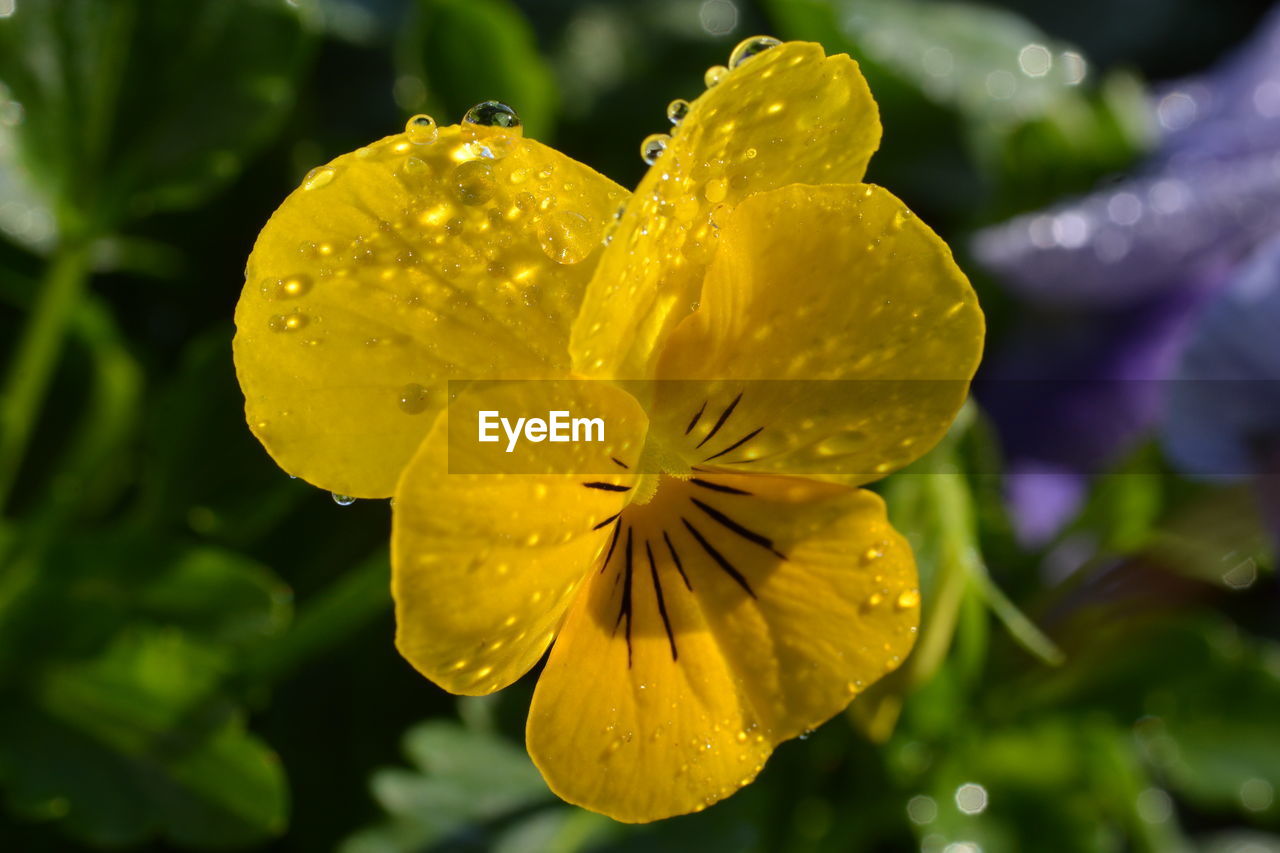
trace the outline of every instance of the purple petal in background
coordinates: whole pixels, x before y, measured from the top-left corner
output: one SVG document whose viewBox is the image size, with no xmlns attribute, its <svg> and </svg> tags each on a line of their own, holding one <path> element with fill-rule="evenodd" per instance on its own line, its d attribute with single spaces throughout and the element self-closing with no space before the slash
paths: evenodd
<svg viewBox="0 0 1280 853">
<path fill-rule="evenodd" d="M 1177 382 L 1172 385 L 1169 413 L 1164 428 L 1165 443 L 1173 460 L 1186 471 L 1207 476 L 1244 476 L 1255 471 L 1260 447 L 1273 447 L 1280 438 L 1280 237 L 1260 249 L 1198 318 L 1177 370 Z"/>
<path fill-rule="evenodd" d="M 1077 513 L 1081 507 L 1087 487 L 1087 479 L 1082 475 L 1070 470 L 1040 463 L 1024 462 L 1013 465 L 1007 473 L 1005 481 L 1005 500 L 1011 508 L 1011 521 L 1017 539 L 1026 546 L 1037 546 L 1052 540 Z"/>
<path fill-rule="evenodd" d="M 976 257 L 1015 294 L 1048 306 L 1111 308 L 1132 305 L 1237 258 L 1280 228 L 1280 144 L 1276 151 L 1236 160 L 1204 162 L 1182 168 L 1168 167 L 1142 177 L 1130 179 L 1076 201 L 983 230 L 972 243 Z"/>
<path fill-rule="evenodd" d="M 1154 98 L 1156 121 L 1164 134 L 1159 155 L 1163 162 L 1189 164 L 1199 161 L 1246 157 L 1261 152 L 1274 152 L 1280 144 L 1280 8 L 1276 8 L 1261 24 L 1248 42 L 1207 73 L 1162 86 Z"/>
</svg>

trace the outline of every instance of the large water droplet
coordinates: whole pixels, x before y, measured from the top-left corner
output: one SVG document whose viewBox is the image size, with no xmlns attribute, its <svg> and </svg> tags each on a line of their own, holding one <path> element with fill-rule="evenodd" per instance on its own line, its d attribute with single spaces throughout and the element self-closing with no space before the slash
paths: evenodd
<svg viewBox="0 0 1280 853">
<path fill-rule="evenodd" d="M 463 118 L 463 124 L 484 127 L 507 129 L 521 128 L 521 122 L 515 110 L 508 106 L 497 101 L 484 101 L 470 108 Z"/>
<path fill-rule="evenodd" d="M 454 169 L 453 180 L 455 195 L 463 204 L 472 206 L 482 204 L 490 199 L 495 194 L 496 184 L 492 166 L 485 162 L 477 160 L 461 163 Z"/>
<path fill-rule="evenodd" d="M 752 58 L 764 52 L 781 44 L 779 39 L 768 36 L 754 36 L 745 39 L 736 46 L 729 57 L 728 65 L 729 69 L 735 69 Z"/>
<path fill-rule="evenodd" d="M 729 69 L 721 64 L 708 68 L 704 75 L 704 83 L 707 88 L 712 88 L 721 82 L 728 73 Z"/>
<path fill-rule="evenodd" d="M 415 383 L 406 384 L 401 390 L 399 397 L 399 409 L 408 414 L 420 414 L 429 407 L 429 392 L 425 386 Z"/>
<path fill-rule="evenodd" d="M 334 169 L 327 167 L 319 167 L 308 172 L 302 183 L 303 190 L 313 190 L 321 188 L 329 184 L 335 176 Z"/>
<path fill-rule="evenodd" d="M 665 152 L 670 141 L 670 137 L 666 134 L 654 133 L 645 138 L 640 149 L 642 158 L 646 164 L 653 165 Z"/>
<path fill-rule="evenodd" d="M 909 609 L 918 606 L 920 599 L 919 591 L 911 588 L 900 593 L 896 600 L 895 604 L 898 609 Z"/>
<path fill-rule="evenodd" d="M 668 104 L 667 111 L 667 116 L 670 122 L 674 125 L 679 125 L 682 120 L 687 116 L 690 109 L 690 105 L 688 101 L 683 99 L 675 99 Z"/>
<path fill-rule="evenodd" d="M 430 115 L 420 114 L 414 116 L 408 120 L 405 126 L 405 133 L 410 142 L 420 145 L 426 145 L 434 143 L 438 136 L 438 129 L 435 121 Z"/>
<path fill-rule="evenodd" d="M 356 501 L 356 498 L 349 496 L 340 494 L 335 492 L 336 493 L 331 493 L 333 501 L 340 506 L 348 506 L 352 504 Z"/>
<path fill-rule="evenodd" d="M 557 211 L 543 217 L 538 226 L 537 234 L 540 245 L 545 254 L 555 262 L 561 264 L 575 264 L 585 259 L 595 247 L 597 238 L 590 222 L 583 214 L 572 211 Z"/>
</svg>

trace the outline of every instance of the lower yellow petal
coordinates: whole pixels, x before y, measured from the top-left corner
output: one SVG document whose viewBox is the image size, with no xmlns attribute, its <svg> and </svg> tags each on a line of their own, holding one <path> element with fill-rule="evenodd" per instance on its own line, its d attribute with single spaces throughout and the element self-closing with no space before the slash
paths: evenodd
<svg viewBox="0 0 1280 853">
<path fill-rule="evenodd" d="M 626 472 L 634 468 L 644 439 L 645 416 L 630 396 L 604 383 L 562 383 L 552 396 L 571 410 L 603 414 L 611 428 L 604 443 L 559 446 L 544 453 L 489 454 L 491 446 L 449 438 L 449 419 L 473 420 L 478 404 L 516 413 L 546 402 L 546 383 L 519 383 L 457 398 L 440 419 L 406 469 L 395 492 L 392 544 L 392 591 L 396 604 L 397 648 L 424 675 L 450 692 L 471 695 L 485 694 L 504 687 L 525 673 L 542 656 L 576 591 L 599 554 L 610 547 L 616 531 L 611 522 L 627 502 L 636 476 Z M 580 457 L 570 463 L 561 455 L 557 468 L 594 472 L 585 474 L 548 473 L 547 454 L 571 453 Z"/>
<path fill-rule="evenodd" d="M 642 822 L 699 810 L 752 781 L 776 744 L 812 728 L 841 711 L 859 691 L 896 667 L 913 645 L 920 599 L 910 546 L 888 525 L 882 501 L 872 493 L 814 481 L 772 476 L 703 474 L 687 482 L 665 477 L 651 503 L 626 508 L 619 519 L 620 541 L 607 563 L 595 570 L 570 610 L 536 690 L 528 722 L 528 749 L 552 789 L 566 800 L 623 821 Z"/>
<path fill-rule="evenodd" d="M 568 332 L 597 258 L 603 229 L 625 192 L 598 173 L 530 139 L 503 137 L 485 142 L 499 158 L 488 157 L 455 125 L 422 144 L 405 134 L 389 137 L 318 168 L 284 201 L 260 234 L 246 268 L 246 284 L 236 310 L 235 360 L 250 427 L 283 469 L 323 488 L 357 497 L 389 497 L 400 473 L 445 403 L 447 379 L 550 378 L 568 374 Z"/>
</svg>

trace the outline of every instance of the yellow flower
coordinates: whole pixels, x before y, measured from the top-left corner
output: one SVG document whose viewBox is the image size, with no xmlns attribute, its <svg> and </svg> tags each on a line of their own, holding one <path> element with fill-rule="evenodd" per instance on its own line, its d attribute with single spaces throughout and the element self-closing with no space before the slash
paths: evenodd
<svg viewBox="0 0 1280 853">
<path fill-rule="evenodd" d="M 552 647 L 528 719 L 528 749 L 552 789 L 566 800 L 626 821 L 646 821 L 701 809 L 751 781 L 776 745 L 838 714 L 859 691 L 896 667 L 913 645 L 920 600 L 911 548 L 888 524 L 882 500 L 857 486 L 901 467 L 931 448 L 955 417 L 980 356 L 984 324 L 974 294 L 943 243 L 886 190 L 859 182 L 881 135 L 875 104 L 854 62 L 810 44 L 756 41 L 693 104 L 674 103 L 672 137 L 645 140 L 652 166 L 633 196 L 583 165 L 520 135 L 500 107 L 485 107 L 475 122 L 438 129 L 427 119 L 313 172 L 273 215 L 254 248 L 237 314 L 236 362 L 251 428 L 282 468 L 325 489 L 359 498 L 395 497 L 392 553 L 399 650 L 428 678 L 456 694 L 488 694 L 520 678 Z M 561 408 L 606 413 L 618 427 L 603 450 L 575 444 L 579 474 L 548 474 L 547 460 L 526 454 L 503 474 L 458 473 L 469 459 L 448 441 L 449 412 L 467 412 L 478 394 L 446 380 L 589 379 L 555 385 Z M 517 410 L 534 402 L 533 383 L 513 383 L 483 392 Z M 834 393 L 795 393 L 810 380 L 830 382 Z"/>
</svg>

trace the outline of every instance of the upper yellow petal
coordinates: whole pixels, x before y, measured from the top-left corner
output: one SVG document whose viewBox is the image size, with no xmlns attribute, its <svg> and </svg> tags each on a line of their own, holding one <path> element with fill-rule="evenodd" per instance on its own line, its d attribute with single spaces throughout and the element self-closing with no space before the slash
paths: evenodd
<svg viewBox="0 0 1280 853">
<path fill-rule="evenodd" d="M 398 650 L 424 675 L 451 692 L 473 695 L 499 690 L 526 672 L 544 652 L 576 590 L 615 531 L 608 523 L 625 505 L 646 428 L 645 416 L 631 396 L 603 382 L 562 382 L 554 392 L 539 382 L 511 384 L 459 395 L 436 424 L 404 472 L 396 490 L 392 542 L 392 592 L 395 600 Z M 499 445 L 479 445 L 450 430 L 449 421 L 460 420 L 472 430 L 477 406 L 528 415 L 550 397 L 582 415 L 601 416 L 610 427 L 601 443 L 537 444 L 541 452 L 505 454 Z"/>
<path fill-rule="evenodd" d="M 745 475 L 684 481 L 666 478 L 650 504 L 627 507 L 620 520 L 621 540 L 601 572 L 593 572 L 570 609 L 536 689 L 527 726 L 529 752 L 553 790 L 564 799 L 623 821 L 649 821 L 704 808 L 750 782 L 778 743 L 811 729 L 842 710 L 859 691 L 896 667 L 912 647 L 918 618 L 917 578 L 909 545 L 888 525 L 879 497 L 837 485 L 782 477 Z"/>
<path fill-rule="evenodd" d="M 325 489 L 358 497 L 386 497 L 443 405 L 446 379 L 529 378 L 563 375 L 569 370 L 568 333 L 595 262 L 604 226 L 626 193 L 598 173 L 532 140 L 506 137 L 505 158 L 485 159 L 459 127 L 448 127 L 430 144 L 414 144 L 403 133 L 340 157 L 315 172 L 281 205 L 261 232 L 246 269 L 246 284 L 236 311 L 235 359 L 250 427 L 283 469 Z"/>
<path fill-rule="evenodd" d="M 659 375 L 662 380 L 708 380 L 704 382 L 658 382 L 658 402 L 650 413 L 652 434 L 693 465 L 725 465 L 751 471 L 835 475 L 852 484 L 877 479 L 921 456 L 944 434 L 963 402 L 983 349 L 984 321 L 975 294 L 944 243 L 889 192 L 871 185 L 792 186 L 746 199 L 732 215 L 704 287 L 701 307 L 675 330 L 662 354 Z M 705 412 L 690 429 L 693 414 Z"/>
<path fill-rule="evenodd" d="M 590 284 L 573 331 L 572 347 L 575 369 L 583 375 L 647 379 L 652 373 L 652 358 L 671 329 L 695 307 L 706 268 L 716 250 L 717 230 L 738 202 L 752 194 L 795 183 L 850 183 L 860 181 L 881 133 L 876 105 L 856 63 L 846 55 L 826 57 L 818 44 L 789 42 L 750 59 L 696 99 L 660 158 L 641 181 Z"/>
</svg>

